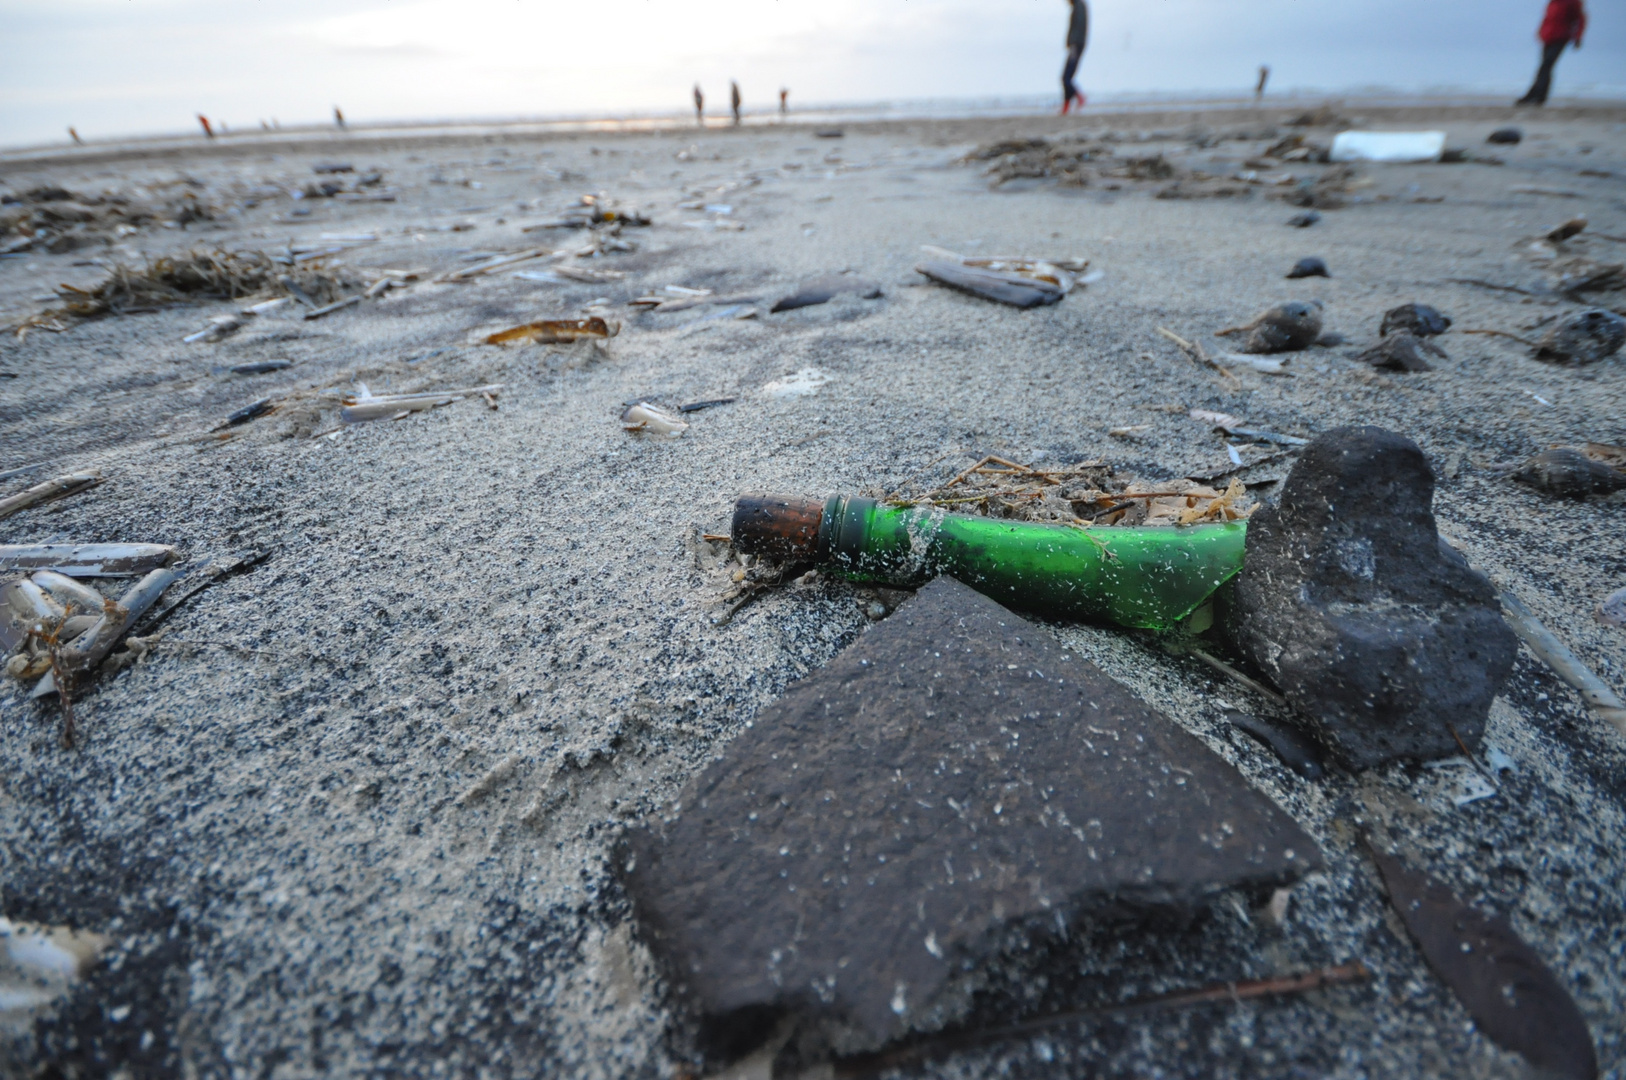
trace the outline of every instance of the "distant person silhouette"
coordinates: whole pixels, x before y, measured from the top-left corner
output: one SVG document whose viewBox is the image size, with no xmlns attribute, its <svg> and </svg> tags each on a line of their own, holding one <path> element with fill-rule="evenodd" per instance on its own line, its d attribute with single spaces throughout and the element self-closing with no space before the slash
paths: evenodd
<svg viewBox="0 0 1626 1080">
<path fill-rule="evenodd" d="M 1582 0 L 1549 0 L 1538 34 L 1543 47 L 1542 58 L 1538 72 L 1528 92 L 1514 104 L 1540 106 L 1545 104 L 1550 93 L 1553 71 L 1559 57 L 1568 44 L 1580 48 L 1587 21 Z"/>
<path fill-rule="evenodd" d="M 735 126 L 739 126 L 741 122 L 741 105 L 742 101 L 740 89 L 736 81 L 731 81 L 731 107 L 733 115 L 733 122 Z"/>
<path fill-rule="evenodd" d="M 697 124 L 704 125 L 703 115 L 704 97 L 701 89 L 697 83 L 693 91 L 693 97 L 697 118 Z"/>
<path fill-rule="evenodd" d="M 779 93 L 780 107 L 780 114 L 784 115 L 788 113 L 788 89 L 782 88 Z"/>
<path fill-rule="evenodd" d="M 1255 94 L 1256 100 L 1261 99 L 1265 90 L 1270 74 L 1270 69 L 1268 65 L 1261 65 L 1258 72 L 1258 77 L 1255 90 Z"/>
<path fill-rule="evenodd" d="M 346 127 L 346 122 L 341 109 L 336 104 L 333 108 L 334 119 L 337 127 L 343 131 Z"/>
<path fill-rule="evenodd" d="M 1067 58 L 1062 75 L 1063 101 L 1061 112 L 1065 116 L 1075 104 L 1081 109 L 1085 104 L 1085 98 L 1073 81 L 1087 44 L 1089 15 L 1086 0 L 1067 0 L 1071 12 L 1066 40 Z"/>
</svg>

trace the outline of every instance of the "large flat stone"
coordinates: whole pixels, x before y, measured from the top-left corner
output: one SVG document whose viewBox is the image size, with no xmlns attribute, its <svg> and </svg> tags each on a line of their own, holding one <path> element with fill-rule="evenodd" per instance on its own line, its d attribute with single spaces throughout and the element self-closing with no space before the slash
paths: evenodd
<svg viewBox="0 0 1626 1080">
<path fill-rule="evenodd" d="M 625 880 L 646 939 L 716 1037 L 742 1048 L 787 1011 L 824 1012 L 883 1041 L 927 1015 L 960 972 L 997 952 L 999 932 L 1016 921 L 1064 919 L 1109 906 L 1118 914 L 1193 908 L 1219 888 L 1283 884 L 1320 862 L 1313 841 L 1219 756 L 1040 629 L 953 579 L 939 578 L 821 670 L 791 688 L 685 790 L 673 815 L 629 836 Z"/>
</svg>

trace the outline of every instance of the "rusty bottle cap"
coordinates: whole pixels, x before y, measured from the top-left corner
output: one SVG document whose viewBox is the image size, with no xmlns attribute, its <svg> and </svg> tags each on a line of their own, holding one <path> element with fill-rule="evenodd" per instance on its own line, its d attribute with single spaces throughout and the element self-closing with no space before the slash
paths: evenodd
<svg viewBox="0 0 1626 1080">
<path fill-rule="evenodd" d="M 839 496 L 827 500 L 761 493 L 745 493 L 737 501 L 731 527 L 732 540 L 737 550 L 743 554 L 760 555 L 779 561 L 800 562 L 822 562 L 828 543 L 824 524 Z"/>
</svg>

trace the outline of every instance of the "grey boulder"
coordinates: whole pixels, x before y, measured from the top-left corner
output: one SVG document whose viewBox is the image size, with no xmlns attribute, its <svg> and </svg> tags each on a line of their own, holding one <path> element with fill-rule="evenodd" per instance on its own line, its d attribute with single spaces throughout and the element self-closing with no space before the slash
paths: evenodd
<svg viewBox="0 0 1626 1080">
<path fill-rule="evenodd" d="M 1278 506 L 1262 508 L 1249 521 L 1244 564 L 1228 600 L 1224 623 L 1236 650 L 1272 680 L 1343 765 L 1359 770 L 1397 759 L 1447 757 L 1478 745 L 1491 701 L 1511 671 L 1517 641 L 1502 619 L 1495 588 L 1439 537 L 1432 513 L 1433 474 L 1419 446 L 1404 437 L 1377 427 L 1346 427 L 1330 431 L 1307 446 L 1285 483 Z"/>
</svg>

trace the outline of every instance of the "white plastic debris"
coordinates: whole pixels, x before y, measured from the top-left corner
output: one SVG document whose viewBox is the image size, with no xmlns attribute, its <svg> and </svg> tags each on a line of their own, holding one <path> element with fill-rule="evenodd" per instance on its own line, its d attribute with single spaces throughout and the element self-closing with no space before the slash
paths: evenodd
<svg viewBox="0 0 1626 1080">
<path fill-rule="evenodd" d="M 817 393 L 821 387 L 831 381 L 831 376 L 816 368 L 808 367 L 770 382 L 763 387 L 763 392 L 773 398 L 792 398 L 812 395 Z"/>
<path fill-rule="evenodd" d="M 1328 158 L 1334 162 L 1416 163 L 1438 161 L 1444 152 L 1446 135 L 1443 131 L 1399 132 L 1378 132 L 1346 131 L 1336 135 Z"/>
</svg>

